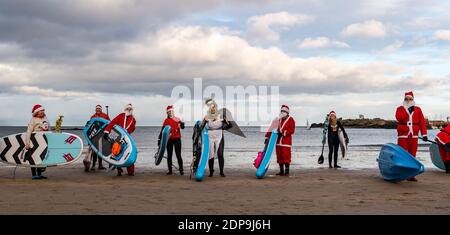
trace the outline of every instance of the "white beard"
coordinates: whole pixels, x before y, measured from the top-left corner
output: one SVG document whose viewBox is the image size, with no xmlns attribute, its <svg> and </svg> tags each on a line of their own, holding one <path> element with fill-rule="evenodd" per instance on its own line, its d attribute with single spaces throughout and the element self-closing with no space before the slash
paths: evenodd
<svg viewBox="0 0 450 235">
<path fill-rule="evenodd" d="M 126 111 L 125 112 L 126 117 L 127 116 L 131 116 L 133 113 L 134 112 Z"/>
<path fill-rule="evenodd" d="M 413 106 L 415 106 L 415 101 L 404 101 L 403 104 L 403 106 L 407 109 Z"/>
<path fill-rule="evenodd" d="M 289 115 L 287 113 L 283 112 L 281 114 L 280 112 L 279 118 L 282 119 L 280 118 L 285 118 Z"/>
</svg>

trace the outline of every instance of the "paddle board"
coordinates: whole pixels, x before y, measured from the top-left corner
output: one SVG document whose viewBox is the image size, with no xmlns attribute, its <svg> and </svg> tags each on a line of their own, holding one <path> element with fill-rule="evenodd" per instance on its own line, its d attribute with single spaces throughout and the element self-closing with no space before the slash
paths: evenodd
<svg viewBox="0 0 450 235">
<path fill-rule="evenodd" d="M 26 133 L 21 133 L 7 136 L 0 139 L 0 160 L 1 162 L 13 165 L 31 167 L 46 167 L 64 165 L 74 162 L 81 156 L 83 149 L 83 143 L 80 137 L 69 133 L 36 132 L 30 135 L 31 145 L 29 150 L 26 150 L 25 146 L 26 138 Z"/>
<path fill-rule="evenodd" d="M 443 161 L 439 150 L 439 146 L 438 145 L 433 143 L 434 144 L 431 144 L 429 148 L 430 154 L 431 159 L 433 164 L 438 168 L 445 171 L 446 170 L 445 165 Z"/>
<path fill-rule="evenodd" d="M 200 129 L 201 121 L 197 121 L 194 126 L 193 131 L 192 141 L 193 145 L 192 147 L 193 153 L 193 158 L 191 164 L 191 178 L 196 171 L 201 157 L 202 144 L 201 133 L 202 135 L 202 130 Z"/>
<path fill-rule="evenodd" d="M 278 135 L 277 129 L 273 129 L 269 140 L 268 143 L 267 148 L 264 153 L 263 159 L 261 162 L 261 163 L 256 172 L 256 177 L 259 179 L 265 178 L 264 177 L 269 167 L 271 158 L 273 154 L 273 151 L 275 147 Z"/>
<path fill-rule="evenodd" d="M 197 181 L 201 181 L 204 179 L 206 167 L 207 164 L 209 159 L 209 143 L 208 128 L 206 124 L 202 131 L 201 129 L 201 134 L 202 144 L 201 153 L 197 169 L 195 173 L 195 177 Z"/>
<path fill-rule="evenodd" d="M 160 164 L 164 156 L 165 151 L 167 147 L 167 144 L 168 140 L 169 140 L 171 127 L 169 126 L 165 126 L 162 131 L 161 140 L 158 151 L 155 154 L 155 164 L 158 165 Z"/>
<path fill-rule="evenodd" d="M 397 182 L 405 180 L 409 178 L 414 177 L 424 172 L 425 169 L 423 164 L 421 163 L 415 158 L 401 147 L 398 145 L 390 143 L 383 145 L 377 160 L 378 162 L 380 172 L 384 180 L 392 182 Z"/>
<path fill-rule="evenodd" d="M 107 140 L 103 138 L 104 130 L 110 121 L 100 118 L 92 118 L 86 125 L 83 131 L 83 133 L 89 145 L 95 153 L 105 161 L 110 164 L 117 167 L 126 167 L 130 166 L 136 162 L 137 156 L 137 149 L 134 141 L 130 134 L 125 130 L 119 126 L 115 125 L 112 129 L 110 136 L 115 142 L 121 143 L 121 151 L 119 155 L 115 156 L 112 153 L 112 143 Z"/>
<path fill-rule="evenodd" d="M 340 128 L 338 131 L 338 135 L 339 139 L 341 152 L 342 154 L 342 158 L 345 158 L 346 154 L 348 150 L 348 144 L 346 143 L 344 135 L 342 130 Z"/>
</svg>

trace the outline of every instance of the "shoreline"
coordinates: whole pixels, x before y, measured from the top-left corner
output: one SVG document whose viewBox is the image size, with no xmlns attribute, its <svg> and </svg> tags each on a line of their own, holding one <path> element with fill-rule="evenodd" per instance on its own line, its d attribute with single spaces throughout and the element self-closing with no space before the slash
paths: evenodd
<svg viewBox="0 0 450 235">
<path fill-rule="evenodd" d="M 183 176 L 177 175 L 165 176 L 165 168 L 154 169 L 145 167 L 138 167 L 135 177 L 124 176 L 120 177 L 114 176 L 114 172 L 99 172 L 85 173 L 79 165 L 54 168 L 48 168 L 45 173 L 49 180 L 31 181 L 29 169 L 17 170 L 15 179 L 11 179 L 13 169 L 0 167 L 0 189 L 2 196 L 0 200 L 0 214 L 212 214 L 424 214 L 450 214 L 450 192 L 449 175 L 435 169 L 430 169 L 418 177 L 419 182 L 409 182 L 391 183 L 383 181 L 377 169 L 366 169 L 356 170 L 319 168 L 313 169 L 292 169 L 290 177 L 273 176 L 277 170 L 270 169 L 266 178 L 259 180 L 255 178 L 254 169 L 227 169 L 225 178 L 219 177 L 217 171 L 214 177 L 206 177 L 202 183 L 189 179 L 189 171 Z"/>
</svg>

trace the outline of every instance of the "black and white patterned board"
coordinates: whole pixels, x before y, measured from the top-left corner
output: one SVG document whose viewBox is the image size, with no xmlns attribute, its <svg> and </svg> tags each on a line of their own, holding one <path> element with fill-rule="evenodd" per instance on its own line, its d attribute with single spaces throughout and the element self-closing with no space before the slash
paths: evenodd
<svg viewBox="0 0 450 235">
<path fill-rule="evenodd" d="M 19 165 L 40 165 L 45 158 L 47 154 L 48 148 L 48 142 L 46 136 L 42 133 L 32 133 L 30 138 L 31 142 L 31 147 L 27 152 L 25 149 L 26 133 L 7 136 L 0 139 L 0 161 L 10 164 Z"/>
</svg>

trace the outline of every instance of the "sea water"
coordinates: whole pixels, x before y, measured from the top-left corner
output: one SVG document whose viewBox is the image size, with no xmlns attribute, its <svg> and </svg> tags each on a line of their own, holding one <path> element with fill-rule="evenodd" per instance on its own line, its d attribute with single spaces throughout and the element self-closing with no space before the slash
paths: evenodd
<svg viewBox="0 0 450 235">
<path fill-rule="evenodd" d="M 349 148 L 346 156 L 343 160 L 340 150 L 338 162 L 343 168 L 352 169 L 379 168 L 376 161 L 382 144 L 389 143 L 397 143 L 397 134 L 395 129 L 361 129 L 347 128 L 346 130 L 350 140 Z M 264 146 L 265 133 L 261 131 L 261 127 L 242 127 L 242 131 L 246 134 L 246 139 L 224 131 L 225 145 L 225 165 L 226 169 L 253 169 L 252 164 L 258 153 Z M 292 168 L 316 168 L 328 166 L 328 146 L 325 145 L 324 153 L 325 161 L 323 165 L 317 165 L 317 158 L 321 155 L 322 145 L 322 129 L 318 128 L 309 129 L 305 128 L 297 128 L 293 137 L 292 160 Z M 162 127 L 137 127 L 132 136 L 135 140 L 138 150 L 138 155 L 136 166 L 141 167 L 164 169 L 166 168 L 166 161 L 164 158 L 160 166 L 155 166 L 155 162 L 154 155 L 157 150 L 157 139 Z M 185 171 L 187 171 L 192 160 L 192 139 L 193 127 L 186 127 L 182 132 L 182 155 L 184 162 Z M 419 140 L 419 149 L 416 157 L 427 167 L 435 168 L 431 161 L 428 150 L 429 144 Z M 5 136 L 26 131 L 26 127 L 0 127 L 0 136 Z M 87 147 L 82 130 L 67 130 L 63 132 L 68 132 L 80 136 L 83 140 L 86 148 Z M 428 138 L 433 139 L 438 132 L 437 130 L 429 130 Z M 271 162 L 271 168 L 275 169 L 277 168 L 275 152 Z M 174 166 L 178 166 L 175 155 L 173 159 Z M 214 167 L 218 167 L 217 161 Z M 82 157 L 77 161 L 81 162 Z M 1 163 L 0 167 L 5 165 Z"/>
</svg>

